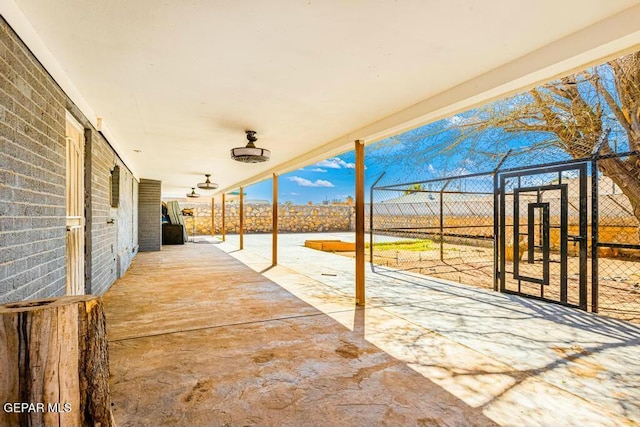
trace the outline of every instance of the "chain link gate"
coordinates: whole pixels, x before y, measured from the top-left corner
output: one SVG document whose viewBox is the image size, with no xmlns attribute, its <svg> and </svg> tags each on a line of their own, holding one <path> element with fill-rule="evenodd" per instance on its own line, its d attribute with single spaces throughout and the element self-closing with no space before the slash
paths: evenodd
<svg viewBox="0 0 640 427">
<path fill-rule="evenodd" d="M 615 163 L 635 172 L 640 178 L 640 151 L 593 156 L 589 158 L 513 168 L 501 168 L 504 158 L 493 171 L 459 175 L 414 182 L 390 183 L 391 178 L 380 179 L 371 187 L 369 216 L 370 260 L 374 265 L 422 274 L 491 290 L 514 293 L 640 323 L 640 221 L 623 183 L 619 186 L 601 172 Z"/>
<path fill-rule="evenodd" d="M 499 227 L 497 273 L 500 291 L 541 299 L 587 310 L 587 226 L 588 222 L 587 195 L 587 163 L 572 164 L 520 170 L 498 174 L 496 191 L 499 195 L 499 203 L 494 206 Z M 569 257 L 569 241 L 573 242 L 575 256 Z"/>
</svg>

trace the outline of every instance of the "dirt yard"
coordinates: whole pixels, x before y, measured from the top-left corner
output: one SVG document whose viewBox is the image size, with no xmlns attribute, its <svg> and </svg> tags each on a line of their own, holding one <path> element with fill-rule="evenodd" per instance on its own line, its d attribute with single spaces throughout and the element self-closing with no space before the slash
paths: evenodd
<svg viewBox="0 0 640 427">
<path fill-rule="evenodd" d="M 449 280 L 485 289 L 493 289 L 493 248 L 448 244 L 443 245 L 443 260 L 440 260 L 440 249 L 437 243 L 436 247 L 423 251 L 386 249 L 381 251 L 374 247 L 374 264 L 400 269 Z M 640 323 L 640 263 L 636 260 L 601 258 L 599 260 L 599 291 L 598 312 L 606 316 Z M 520 281 L 520 288 L 517 280 L 513 279 L 513 263 L 507 262 L 507 272 L 506 289 L 558 301 L 560 300 L 559 282 L 560 274 L 559 256 L 552 254 L 550 265 L 550 285 L 546 286 Z M 579 301 L 578 289 L 579 269 L 579 261 L 577 257 L 570 256 L 568 260 L 568 284 L 567 299 L 568 303 L 578 305 Z M 520 274 L 532 277 L 542 277 L 541 265 L 530 265 L 522 261 Z M 591 311 L 591 259 L 588 259 L 588 307 Z M 354 252 L 341 252 L 343 256 L 355 257 Z M 367 260 L 369 255 L 367 248 Z"/>
</svg>

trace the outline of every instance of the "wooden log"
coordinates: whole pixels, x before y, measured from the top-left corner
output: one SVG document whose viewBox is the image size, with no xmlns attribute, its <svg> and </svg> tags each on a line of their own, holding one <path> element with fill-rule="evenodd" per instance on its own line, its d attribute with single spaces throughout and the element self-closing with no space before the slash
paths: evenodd
<svg viewBox="0 0 640 427">
<path fill-rule="evenodd" d="M 114 426 L 110 408 L 108 350 L 105 318 L 101 299 L 91 295 L 83 296 L 71 296 L 7 304 L 0 306 L 0 402 L 0 426 Z"/>
</svg>

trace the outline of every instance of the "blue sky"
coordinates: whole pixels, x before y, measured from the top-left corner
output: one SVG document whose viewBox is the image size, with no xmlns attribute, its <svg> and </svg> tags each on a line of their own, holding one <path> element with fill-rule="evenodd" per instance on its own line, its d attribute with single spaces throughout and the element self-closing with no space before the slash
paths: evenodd
<svg viewBox="0 0 640 427">
<path fill-rule="evenodd" d="M 507 150 L 512 149 L 513 153 L 502 166 L 503 168 L 544 163 L 570 158 L 566 152 L 549 143 L 550 135 L 538 132 L 524 133 L 508 133 L 501 129 L 488 128 L 468 139 L 460 138 L 462 128 L 467 124 L 472 124 L 483 118 L 481 110 L 471 110 L 466 112 L 432 123 L 369 145 L 365 149 L 365 197 L 368 201 L 370 186 L 384 171 L 385 175 L 381 183 L 385 185 L 420 181 L 447 176 L 448 177 L 493 170 Z M 279 180 L 279 201 L 283 203 L 289 201 L 296 204 L 319 203 L 325 201 L 342 200 L 355 195 L 355 155 L 352 151 L 342 155 L 328 159 L 281 176 Z M 625 149 L 625 134 L 619 130 L 620 125 L 605 105 L 603 120 L 604 125 L 613 129 L 609 139 L 621 142 L 617 149 Z M 272 201 L 272 181 L 268 180 L 246 188 L 247 199 L 260 199 Z M 507 108 L 520 102 L 529 102 L 527 92 L 508 99 L 496 101 Z M 580 83 L 580 91 L 586 99 L 594 100 L 593 88 L 585 81 Z M 601 77 L 606 87 L 613 85 L 610 71 L 604 68 L 601 72 Z"/>
<path fill-rule="evenodd" d="M 455 153 L 437 153 L 438 147 L 447 144 L 455 135 L 455 126 L 463 120 L 462 116 L 455 116 L 366 146 L 365 151 L 365 200 L 369 199 L 369 187 L 385 171 L 384 184 L 434 178 L 452 174 L 462 174 L 473 171 L 491 169 L 491 165 L 486 166 L 472 159 L 465 150 L 459 150 Z M 279 203 L 290 201 L 295 204 L 320 203 L 324 201 L 345 200 L 347 196 L 355 197 L 355 152 L 351 151 L 280 176 L 279 181 Z M 253 200 L 257 199 L 272 201 L 272 181 L 268 180 L 245 188 L 246 198 Z"/>
<path fill-rule="evenodd" d="M 444 156 L 427 158 L 428 147 L 434 142 L 432 138 L 415 136 L 418 130 L 369 145 L 365 149 L 365 200 L 369 199 L 369 187 L 385 171 L 385 183 L 431 178 L 442 175 L 446 169 L 443 165 L 448 159 Z M 279 203 L 290 201 L 296 204 L 319 204 L 326 200 L 345 200 L 348 196 L 355 197 L 355 152 L 351 151 L 338 156 L 333 157 L 314 164 L 280 176 L 279 181 Z M 253 200 L 257 199 L 272 201 L 272 181 L 268 180 L 245 188 L 246 198 Z M 471 160 L 461 160 L 457 172 L 464 172 L 463 165 L 469 165 Z M 410 156 L 405 157 L 404 153 L 410 145 Z M 444 126 L 440 122 L 431 126 Z M 421 132 L 429 127 L 422 127 Z"/>
<path fill-rule="evenodd" d="M 465 115 L 457 115 L 369 145 L 365 149 L 365 201 L 369 200 L 369 188 L 384 171 L 385 175 L 381 183 L 385 185 L 419 181 L 448 176 L 455 176 L 493 170 L 508 147 L 522 152 L 506 161 L 503 167 L 511 167 L 523 162 L 545 163 L 551 160 L 558 160 L 567 156 L 563 151 L 546 149 L 544 157 L 540 152 L 533 156 L 522 149 L 540 140 L 540 136 L 531 135 L 520 138 L 513 138 L 503 144 L 496 143 L 502 136 L 494 132 L 488 132 L 482 137 L 485 141 L 464 142 L 453 149 L 448 148 L 458 135 L 457 126 L 465 120 Z M 295 204 L 319 204 L 324 201 L 345 200 L 347 196 L 355 197 L 355 153 L 351 151 L 280 176 L 279 183 L 279 203 L 290 201 Z M 268 180 L 245 188 L 246 198 L 250 200 L 272 200 L 272 181 Z M 478 146 L 486 148 L 492 146 L 497 153 L 478 153 Z"/>
<path fill-rule="evenodd" d="M 354 187 L 355 174 L 354 153 L 350 152 L 340 156 L 331 158 L 280 176 L 279 181 L 279 203 L 290 201 L 296 204 L 306 204 L 310 201 L 315 204 L 321 203 L 325 200 L 344 200 L 349 196 L 354 197 Z M 247 199 L 260 199 L 272 201 L 272 181 L 269 180 L 247 187 L 245 191 Z"/>
</svg>

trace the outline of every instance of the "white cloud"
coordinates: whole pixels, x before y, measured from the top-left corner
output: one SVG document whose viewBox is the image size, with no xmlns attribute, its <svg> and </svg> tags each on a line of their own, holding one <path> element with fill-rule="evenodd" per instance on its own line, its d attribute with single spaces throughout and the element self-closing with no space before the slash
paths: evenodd
<svg viewBox="0 0 640 427">
<path fill-rule="evenodd" d="M 316 166 L 320 166 L 325 168 L 334 169 L 340 169 L 341 167 L 338 163 L 333 161 L 330 159 L 328 160 L 324 160 L 320 162 L 316 163 Z"/>
<path fill-rule="evenodd" d="M 433 165 L 431 164 L 429 164 L 427 168 L 429 172 L 434 173 L 435 171 L 435 169 Z"/>
<path fill-rule="evenodd" d="M 328 171 L 325 169 L 319 168 L 315 168 L 311 170 L 314 172 L 318 172 L 325 173 Z"/>
<path fill-rule="evenodd" d="M 342 169 L 340 168 L 354 169 L 356 164 L 352 163 L 348 163 L 338 157 L 335 157 L 316 163 L 315 167 L 316 166 L 332 169 Z"/>
<path fill-rule="evenodd" d="M 291 181 L 296 183 L 300 186 L 307 187 L 335 187 L 331 182 L 325 180 L 321 180 L 311 181 L 307 179 L 296 176 L 287 178 Z"/>
</svg>

